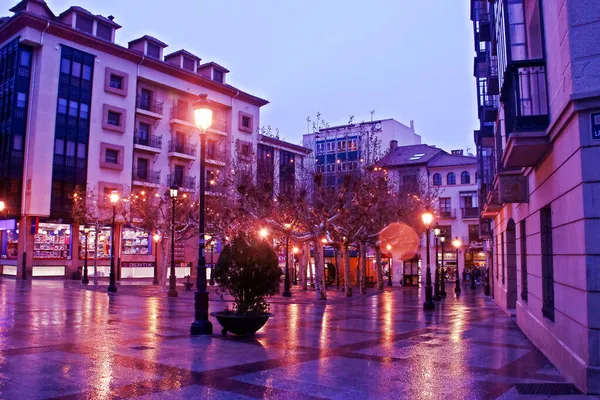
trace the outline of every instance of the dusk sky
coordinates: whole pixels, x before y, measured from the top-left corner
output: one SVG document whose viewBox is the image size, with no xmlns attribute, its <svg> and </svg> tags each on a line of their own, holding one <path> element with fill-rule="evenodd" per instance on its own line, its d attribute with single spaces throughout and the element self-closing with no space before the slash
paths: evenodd
<svg viewBox="0 0 600 400">
<path fill-rule="evenodd" d="M 473 42 L 468 1 L 431 0 L 424 2 L 412 0 L 185 0 L 155 1 L 139 0 L 45 0 L 56 15 L 72 5 L 79 5 L 96 14 L 111 15 L 123 26 L 117 33 L 117 43 L 126 46 L 128 41 L 148 33 L 169 44 L 167 53 L 183 48 L 202 58 L 203 62 L 214 61 L 229 69 L 228 83 L 271 102 L 261 112 L 261 125 L 280 129 L 281 137 L 298 144 L 307 129 L 307 116 L 314 118 L 318 111 L 330 125 L 346 124 L 350 115 L 354 115 L 356 122 L 369 119 L 371 109 L 376 119 L 394 118 L 407 125 L 412 119 L 424 143 L 434 144 L 447 150 L 461 148 L 474 152 L 473 131 L 477 126 L 475 86 L 473 76 Z"/>
</svg>

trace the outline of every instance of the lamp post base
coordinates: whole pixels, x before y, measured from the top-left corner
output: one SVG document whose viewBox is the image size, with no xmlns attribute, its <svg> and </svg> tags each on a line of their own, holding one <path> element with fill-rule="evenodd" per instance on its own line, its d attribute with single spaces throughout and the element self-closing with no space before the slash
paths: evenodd
<svg viewBox="0 0 600 400">
<path fill-rule="evenodd" d="M 429 300 L 431 301 L 425 301 L 423 304 L 423 309 L 426 310 L 434 310 L 435 308 L 435 304 L 433 300 Z"/>
<path fill-rule="evenodd" d="M 289 290 L 284 290 L 282 294 L 283 297 L 292 297 L 292 294 L 290 290 L 288 289 Z"/>
<path fill-rule="evenodd" d="M 425 301 L 423 304 L 423 309 L 426 310 L 434 310 L 435 308 L 435 304 L 433 300 L 432 286 L 426 286 L 425 289 Z"/>
<path fill-rule="evenodd" d="M 169 289 L 167 293 L 167 296 L 171 298 L 174 297 L 178 297 L 178 293 L 177 290 L 173 289 Z"/>
<path fill-rule="evenodd" d="M 195 336 L 200 335 L 212 335 L 213 333 L 213 327 L 211 322 L 209 321 L 193 321 L 191 325 L 190 330 L 191 335 Z"/>
<path fill-rule="evenodd" d="M 109 284 L 107 291 L 110 293 L 116 293 L 117 291 L 117 289 L 116 285 L 112 284 Z"/>
<path fill-rule="evenodd" d="M 212 323 L 208 319 L 208 308 L 209 296 L 208 292 L 204 291 L 196 291 L 194 295 L 195 319 L 192 323 L 190 328 L 190 332 L 192 336 L 201 335 L 212 335 L 213 331 Z"/>
<path fill-rule="evenodd" d="M 152 283 L 154 285 L 159 285 L 158 279 L 155 278 Z"/>
<path fill-rule="evenodd" d="M 454 290 L 455 293 L 458 297 L 461 293 L 461 291 L 460 287 L 456 287 Z"/>
</svg>

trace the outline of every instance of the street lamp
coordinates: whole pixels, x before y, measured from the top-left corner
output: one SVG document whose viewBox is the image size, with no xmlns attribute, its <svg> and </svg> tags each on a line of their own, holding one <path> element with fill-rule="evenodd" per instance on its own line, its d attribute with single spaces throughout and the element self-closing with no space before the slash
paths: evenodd
<svg viewBox="0 0 600 400">
<path fill-rule="evenodd" d="M 206 174 L 205 169 L 206 147 L 206 132 L 212 123 L 212 112 L 206 94 L 201 94 L 199 100 L 194 103 L 194 113 L 195 123 L 200 132 L 201 143 L 200 156 L 200 175 L 199 198 L 199 241 L 196 290 L 194 296 L 194 305 L 195 311 L 194 320 L 191 325 L 190 330 L 191 335 L 212 335 L 213 330 L 212 323 L 208 320 L 209 298 L 207 290 L 206 273 L 206 261 L 204 252 L 205 238 L 204 225 L 205 211 L 205 184 Z"/>
<path fill-rule="evenodd" d="M 4 211 L 6 207 L 5 203 L 4 201 L 0 201 L 0 212 Z"/>
<path fill-rule="evenodd" d="M 108 292 L 112 293 L 116 293 L 117 289 L 115 279 L 115 262 L 114 255 L 116 242 L 115 239 L 115 227 L 116 209 L 116 205 L 119 200 L 119 193 L 115 190 L 113 190 L 110 195 L 110 201 L 112 204 L 113 210 L 111 230 L 111 239 L 112 243 L 111 245 L 110 266 L 109 281 Z"/>
<path fill-rule="evenodd" d="M 438 240 L 441 233 L 441 230 L 437 222 L 433 229 L 435 240 L 435 275 L 434 294 L 434 298 L 437 302 L 441 300 L 440 285 L 439 269 L 438 254 Z"/>
<path fill-rule="evenodd" d="M 435 304 L 433 300 L 432 291 L 432 287 L 431 276 L 429 246 L 430 248 L 430 225 L 433 220 L 433 216 L 429 210 L 425 210 L 427 211 L 422 215 L 422 220 L 425 226 L 426 230 L 426 260 L 427 264 L 426 271 L 425 299 L 422 307 L 426 310 L 435 310 Z"/>
<path fill-rule="evenodd" d="M 178 193 L 178 188 L 176 185 L 172 185 L 169 190 L 169 195 L 172 201 L 172 215 L 171 238 L 171 262 L 169 282 L 168 297 L 178 297 L 178 293 L 176 289 L 175 261 L 175 238 L 174 240 L 175 232 L 175 212 L 176 200 Z"/>
<path fill-rule="evenodd" d="M 82 284 L 86 285 L 89 284 L 88 273 L 88 235 L 90 230 L 88 227 L 84 227 L 85 244 L 84 253 L 84 264 L 83 273 Z"/>
<path fill-rule="evenodd" d="M 268 236 L 269 232 L 267 228 L 261 228 L 258 233 L 259 235 L 262 239 L 266 239 Z"/>
<path fill-rule="evenodd" d="M 444 261 L 444 250 L 445 236 L 440 236 L 441 248 L 441 259 L 440 272 L 441 276 L 440 283 L 440 293 L 442 297 L 446 297 L 447 294 L 445 288 L 445 282 L 446 276 L 445 278 Z"/>
<path fill-rule="evenodd" d="M 157 267 L 158 261 L 158 242 L 159 242 L 161 238 L 159 234 L 155 233 L 153 236 L 153 240 L 155 244 L 155 261 L 153 275 L 153 285 L 157 285 L 159 284 L 158 277 L 158 271 Z"/>
<path fill-rule="evenodd" d="M 462 244 L 460 240 L 457 236 L 453 241 L 452 243 L 456 250 L 456 274 L 455 293 L 458 297 L 460 295 L 461 291 L 460 283 L 459 270 L 458 263 L 459 265 L 459 259 L 458 255 L 459 253 L 459 248 L 460 248 Z"/>
<path fill-rule="evenodd" d="M 388 287 L 391 287 L 392 285 L 392 273 L 393 261 L 393 257 L 390 257 L 390 262 L 388 272 Z M 389 244 L 387 244 L 386 248 L 389 254 L 391 252 L 392 248 L 393 247 Z"/>
</svg>

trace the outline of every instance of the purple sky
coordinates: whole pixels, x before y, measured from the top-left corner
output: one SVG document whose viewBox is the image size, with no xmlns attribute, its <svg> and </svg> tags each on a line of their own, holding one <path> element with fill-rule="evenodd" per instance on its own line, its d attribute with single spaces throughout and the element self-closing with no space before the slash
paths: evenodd
<svg viewBox="0 0 600 400">
<path fill-rule="evenodd" d="M 145 0 L 45 0 L 56 14 L 73 5 L 79 5 L 97 14 L 114 15 L 115 21 L 124 26 L 117 33 L 117 42 L 122 45 L 144 34 L 150 34 L 169 44 L 167 52 L 185 48 L 206 61 L 215 61 L 231 70 L 228 79 L 229 83 L 272 102 L 262 110 L 261 124 L 279 128 L 282 138 L 298 143 L 307 129 L 306 116 L 314 117 L 318 110 L 331 125 L 345 124 L 351 114 L 358 121 L 370 119 L 369 111 L 374 110 L 376 119 L 394 118 L 408 125 L 411 118 L 424 142 L 447 149 L 469 148 L 473 151 L 473 131 L 477 126 L 475 86 L 472 75 L 474 52 L 468 1 L 431 0 L 190 0 L 151 1 Z"/>
</svg>

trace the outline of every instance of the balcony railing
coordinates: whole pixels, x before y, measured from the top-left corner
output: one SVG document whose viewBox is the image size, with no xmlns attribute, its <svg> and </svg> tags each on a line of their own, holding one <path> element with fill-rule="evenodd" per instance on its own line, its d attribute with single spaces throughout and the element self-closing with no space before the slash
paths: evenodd
<svg viewBox="0 0 600 400">
<path fill-rule="evenodd" d="M 170 140 L 172 141 L 169 141 L 169 152 L 173 152 L 187 155 L 191 156 L 195 156 L 196 152 L 197 146 L 194 144 L 187 143 L 174 140 Z"/>
<path fill-rule="evenodd" d="M 466 208 L 462 208 L 462 217 L 465 218 L 478 218 L 479 216 L 479 209 L 474 207 L 470 207 Z"/>
<path fill-rule="evenodd" d="M 163 107 L 164 103 L 162 102 L 152 100 L 146 97 L 138 96 L 136 98 L 136 107 L 140 109 L 148 111 L 153 113 L 163 115 Z"/>
<path fill-rule="evenodd" d="M 160 172 L 147 169 L 139 168 L 136 166 L 134 166 L 132 177 L 133 180 L 155 184 L 160 184 Z"/>
<path fill-rule="evenodd" d="M 138 129 L 137 131 L 136 129 L 134 139 L 134 144 L 141 145 L 158 149 L 162 149 L 162 136 L 149 135 L 145 134 L 140 136 Z"/>
<path fill-rule="evenodd" d="M 176 186 L 183 189 L 195 189 L 195 177 L 185 176 L 180 176 L 172 174 L 168 175 L 168 182 L 169 186 L 175 185 Z"/>
<path fill-rule="evenodd" d="M 441 210 L 439 214 L 440 214 L 440 218 L 445 219 L 452 219 L 456 218 L 456 210 L 454 209 L 448 209 L 444 210 Z"/>
<path fill-rule="evenodd" d="M 212 160 L 216 161 L 225 162 L 227 161 L 227 153 L 225 149 L 217 148 L 212 148 L 208 147 L 206 151 L 206 157 L 208 160 Z"/>
<path fill-rule="evenodd" d="M 171 110 L 171 119 L 175 119 L 180 120 L 191 123 L 193 123 L 193 118 L 192 113 L 190 107 L 184 107 L 174 106 Z"/>
</svg>

